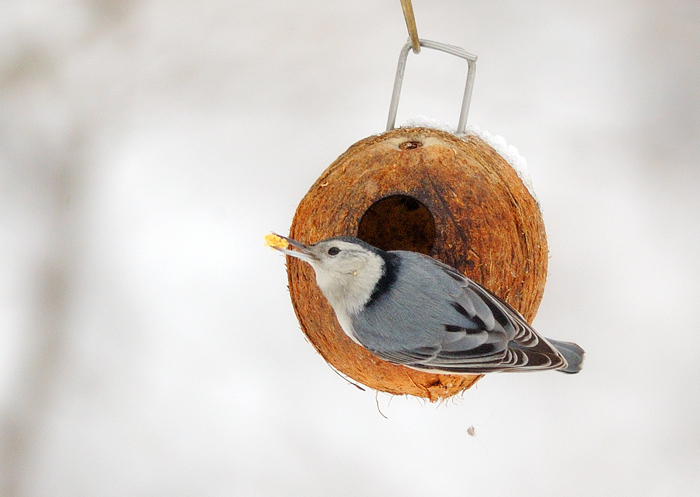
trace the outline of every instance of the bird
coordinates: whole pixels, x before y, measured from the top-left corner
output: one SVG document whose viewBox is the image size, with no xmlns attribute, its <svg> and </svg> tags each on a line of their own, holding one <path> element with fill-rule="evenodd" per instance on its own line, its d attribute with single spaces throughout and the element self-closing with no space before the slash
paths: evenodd
<svg viewBox="0 0 700 497">
<path fill-rule="evenodd" d="M 567 373 L 578 373 L 581 369 L 585 351 L 575 343 L 544 338 L 534 330 L 520 313 L 496 295 L 450 266 L 422 253 L 400 250 L 385 251 L 352 236 L 337 236 L 308 245 L 288 237 L 272 234 L 279 243 L 267 243 L 283 253 L 307 263 L 314 269 L 317 285 L 330 304 L 343 331 L 353 341 L 385 361 L 421 371 L 443 374 L 480 374 L 492 372 L 555 370 Z"/>
</svg>

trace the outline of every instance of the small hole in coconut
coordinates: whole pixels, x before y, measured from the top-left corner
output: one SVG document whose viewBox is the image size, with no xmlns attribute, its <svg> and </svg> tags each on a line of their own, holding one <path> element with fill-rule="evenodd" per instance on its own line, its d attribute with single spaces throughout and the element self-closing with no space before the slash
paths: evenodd
<svg viewBox="0 0 700 497">
<path fill-rule="evenodd" d="M 361 218 L 358 228 L 358 237 L 368 243 L 384 250 L 409 250 L 429 254 L 435 242 L 436 230 L 434 217 L 427 207 L 415 198 L 405 195 L 394 195 L 382 199 L 371 205 Z"/>
<path fill-rule="evenodd" d="M 422 142 L 413 140 L 414 141 L 406 141 L 399 144 L 399 149 L 404 150 L 411 149 L 415 149 L 420 147 L 423 145 Z"/>
</svg>

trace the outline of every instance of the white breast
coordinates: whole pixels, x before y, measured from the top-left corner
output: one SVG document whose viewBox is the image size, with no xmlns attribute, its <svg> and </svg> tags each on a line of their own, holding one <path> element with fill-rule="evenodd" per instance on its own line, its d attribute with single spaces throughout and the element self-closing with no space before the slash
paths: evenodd
<svg viewBox="0 0 700 497">
<path fill-rule="evenodd" d="M 340 312 L 336 311 L 335 313 L 338 321 L 341 327 L 347 336 L 351 338 L 353 341 L 359 345 L 363 345 L 356 339 L 354 329 L 352 325 L 352 320 L 350 316 L 345 312 Z"/>
</svg>

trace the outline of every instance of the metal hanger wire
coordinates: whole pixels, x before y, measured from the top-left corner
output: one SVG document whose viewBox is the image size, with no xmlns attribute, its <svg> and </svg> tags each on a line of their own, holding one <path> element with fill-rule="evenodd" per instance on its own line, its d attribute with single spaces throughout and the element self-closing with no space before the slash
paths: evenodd
<svg viewBox="0 0 700 497">
<path fill-rule="evenodd" d="M 475 76 L 477 56 L 469 53 L 458 47 L 428 40 L 419 40 L 411 0 L 401 0 L 401 3 L 409 34 L 409 39 L 400 52 L 387 123 L 387 131 L 394 130 L 408 53 L 412 49 L 415 54 L 419 53 L 421 47 L 437 50 L 466 60 L 468 65 L 466 82 L 456 134 L 463 134 L 465 130 L 472 94 Z"/>
</svg>

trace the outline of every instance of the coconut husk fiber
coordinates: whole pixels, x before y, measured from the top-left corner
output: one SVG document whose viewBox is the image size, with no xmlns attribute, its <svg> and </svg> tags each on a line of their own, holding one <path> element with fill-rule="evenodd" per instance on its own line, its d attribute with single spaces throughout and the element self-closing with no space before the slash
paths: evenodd
<svg viewBox="0 0 700 497">
<path fill-rule="evenodd" d="M 404 249 L 422 252 L 452 266 L 501 297 L 531 322 L 542 298 L 546 279 L 548 254 L 544 225 L 537 203 L 511 166 L 483 140 L 474 136 L 459 137 L 439 130 L 424 128 L 401 128 L 361 140 L 352 146 L 326 169 L 299 204 L 290 231 L 290 237 L 308 244 L 339 235 L 356 236 L 384 250 Z M 331 366 L 350 378 L 373 389 L 394 394 L 412 395 L 433 401 L 454 395 L 471 387 L 482 375 L 447 375 L 422 372 L 383 361 L 352 341 L 342 330 L 331 307 L 317 286 L 313 269 L 298 259 L 287 257 L 290 295 L 302 330 L 316 349 Z"/>
</svg>

